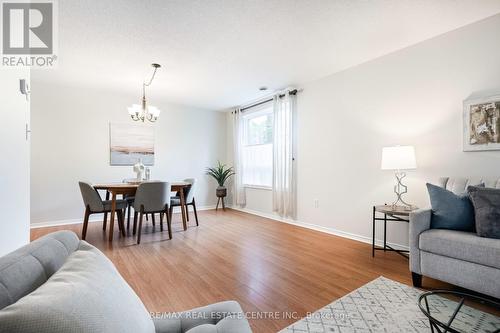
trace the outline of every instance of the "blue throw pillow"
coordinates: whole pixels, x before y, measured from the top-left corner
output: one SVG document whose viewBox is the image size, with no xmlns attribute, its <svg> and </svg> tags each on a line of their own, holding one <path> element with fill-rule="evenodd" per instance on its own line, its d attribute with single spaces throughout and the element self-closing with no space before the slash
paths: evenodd
<svg viewBox="0 0 500 333">
<path fill-rule="evenodd" d="M 427 188 L 429 193 L 432 210 L 431 227 L 433 229 L 447 229 L 465 231 L 473 232 L 475 229 L 474 208 L 468 194 L 457 195 L 452 192 L 438 186 L 427 183 Z"/>
</svg>

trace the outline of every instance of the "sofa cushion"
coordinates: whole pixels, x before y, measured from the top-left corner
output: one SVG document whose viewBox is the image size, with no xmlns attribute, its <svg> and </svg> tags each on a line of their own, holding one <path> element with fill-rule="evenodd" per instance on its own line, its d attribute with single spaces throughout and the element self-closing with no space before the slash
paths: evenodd
<svg viewBox="0 0 500 333">
<path fill-rule="evenodd" d="M 474 210 L 468 194 L 457 195 L 452 192 L 435 185 L 426 183 L 429 194 L 432 209 L 431 226 L 432 229 L 445 229 L 467 231 L 474 231 Z"/>
<path fill-rule="evenodd" d="M 225 301 L 179 313 L 159 313 L 154 320 L 156 333 L 240 333 L 251 333 L 250 327 L 239 304 L 234 301 Z"/>
<path fill-rule="evenodd" d="M 139 298 L 123 279 L 109 260 L 97 249 L 82 240 L 77 251 L 73 252 L 59 270 L 50 277 L 47 282 L 28 295 L 0 311 L 0 332 L 17 332 L 21 333 L 36 332 L 68 333 L 85 332 L 126 332 L 135 333 L 139 332 L 150 333 L 155 332 L 153 321 Z"/>
<path fill-rule="evenodd" d="M 471 186 L 467 189 L 473 204 L 475 215 L 475 225 L 477 234 L 482 237 L 495 238 L 500 239 L 500 189 L 484 188 Z"/>
<path fill-rule="evenodd" d="M 419 243 L 419 248 L 424 251 L 440 255 L 480 264 L 500 269 L 500 240 L 480 237 L 475 234 L 476 233 L 451 230 L 430 229 L 420 234 Z"/>
<path fill-rule="evenodd" d="M 24 246 L 9 254 L 0 258 L 0 310 L 14 303 L 21 298 L 30 293 L 48 280 L 64 263 L 69 256 L 78 248 L 80 241 L 74 232 L 67 231 L 59 231 L 40 238 Z"/>
</svg>

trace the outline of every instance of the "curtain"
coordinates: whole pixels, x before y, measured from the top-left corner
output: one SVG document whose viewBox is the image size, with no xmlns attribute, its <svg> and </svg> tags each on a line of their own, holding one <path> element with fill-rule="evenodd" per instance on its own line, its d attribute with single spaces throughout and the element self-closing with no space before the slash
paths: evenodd
<svg viewBox="0 0 500 333">
<path fill-rule="evenodd" d="M 273 161 L 273 210 L 281 216 L 296 219 L 296 172 L 294 164 L 295 146 L 295 139 L 296 95 L 290 95 L 287 91 L 284 97 L 279 98 L 279 94 L 274 97 L 274 104 L 273 108 L 274 116 Z"/>
<path fill-rule="evenodd" d="M 235 172 L 234 181 L 234 200 L 235 204 L 241 206 L 245 206 L 246 202 L 245 190 L 243 184 L 243 163 L 242 165 L 243 157 L 242 151 L 243 143 L 243 137 L 244 133 L 243 128 L 243 117 L 240 109 L 236 109 L 233 113 L 233 154 L 234 160 L 233 167 Z"/>
</svg>

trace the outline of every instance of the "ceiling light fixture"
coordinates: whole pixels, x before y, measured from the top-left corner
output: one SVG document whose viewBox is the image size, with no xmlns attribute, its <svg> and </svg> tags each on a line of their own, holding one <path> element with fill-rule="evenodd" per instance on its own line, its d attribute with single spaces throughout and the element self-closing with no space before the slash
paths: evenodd
<svg viewBox="0 0 500 333">
<path fill-rule="evenodd" d="M 146 87 L 150 86 L 155 76 L 156 72 L 161 66 L 160 64 L 154 63 L 151 65 L 154 69 L 154 70 L 150 80 L 147 83 L 143 81 L 143 94 L 142 101 L 141 105 L 137 104 L 134 104 L 130 107 L 128 107 L 128 112 L 131 117 L 135 122 L 141 120 L 143 123 L 146 119 L 151 122 L 156 122 L 158 119 L 160 113 L 159 109 L 153 106 L 147 105 L 145 94 Z"/>
<path fill-rule="evenodd" d="M 258 89 L 261 91 L 266 91 L 268 88 L 264 86 L 263 86 Z"/>
</svg>

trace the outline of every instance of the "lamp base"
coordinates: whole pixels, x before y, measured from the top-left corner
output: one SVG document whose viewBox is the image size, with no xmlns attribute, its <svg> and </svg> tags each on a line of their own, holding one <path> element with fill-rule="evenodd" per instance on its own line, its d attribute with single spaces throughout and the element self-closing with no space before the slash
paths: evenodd
<svg viewBox="0 0 500 333">
<path fill-rule="evenodd" d="M 407 193 L 407 186 L 402 183 L 403 178 L 406 177 L 406 173 L 398 171 L 394 173 L 397 181 L 396 185 L 394 185 L 394 192 L 397 196 L 396 200 L 390 205 L 394 208 L 398 206 L 404 207 L 405 209 L 410 210 L 414 207 L 413 205 L 408 203 L 403 200 L 402 195 L 406 193 Z"/>
</svg>

